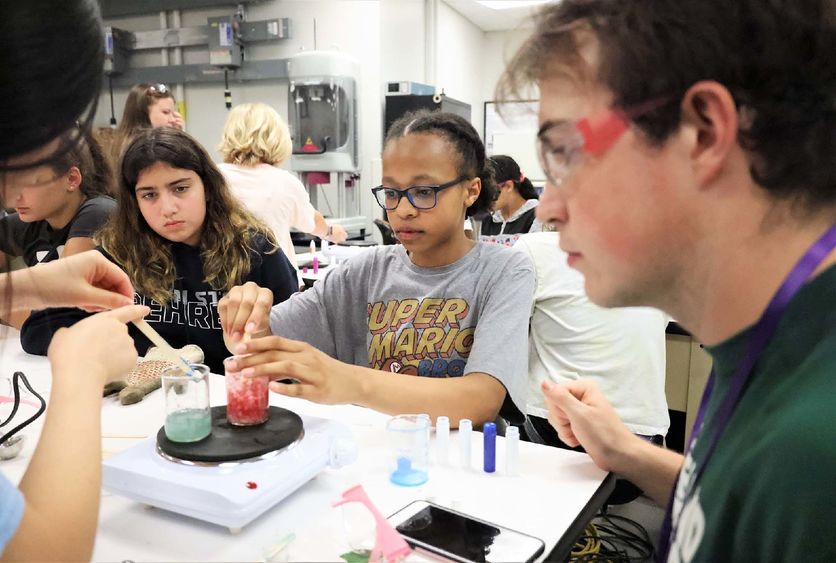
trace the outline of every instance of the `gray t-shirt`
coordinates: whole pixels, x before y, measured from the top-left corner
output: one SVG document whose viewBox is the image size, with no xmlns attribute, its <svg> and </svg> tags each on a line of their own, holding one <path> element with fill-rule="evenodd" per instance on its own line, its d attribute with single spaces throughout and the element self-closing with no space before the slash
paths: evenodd
<svg viewBox="0 0 836 563">
<path fill-rule="evenodd" d="M 525 408 L 528 352 L 528 323 L 534 288 L 533 266 L 525 255 L 497 245 L 477 244 L 467 255 L 450 265 L 434 268 L 415 266 L 401 245 L 375 247 L 354 257 L 330 272 L 311 289 L 273 307 L 270 318 L 271 329 L 274 334 L 308 343 L 342 362 L 375 369 L 428 377 L 455 377 L 477 372 L 489 374 L 501 382 L 509 393 L 500 413 L 506 420 L 519 421 Z"/>
</svg>

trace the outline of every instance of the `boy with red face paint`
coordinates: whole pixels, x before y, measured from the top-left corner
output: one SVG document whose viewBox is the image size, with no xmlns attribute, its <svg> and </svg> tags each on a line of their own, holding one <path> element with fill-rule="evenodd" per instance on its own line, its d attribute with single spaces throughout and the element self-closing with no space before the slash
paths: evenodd
<svg viewBox="0 0 836 563">
<path fill-rule="evenodd" d="M 496 99 L 508 99 L 534 82 L 540 91 L 539 151 L 548 182 L 537 217 L 561 231 L 560 246 L 568 255 L 568 264 L 584 274 L 586 291 L 593 302 L 607 307 L 651 305 L 668 312 L 705 344 L 715 363 L 686 457 L 644 442 L 628 431 L 596 386 L 585 381 L 543 385 L 550 420 L 564 443 L 583 446 L 600 467 L 624 475 L 669 509 L 660 545 L 662 561 L 836 561 L 833 467 L 836 463 L 835 392 L 836 352 L 836 161 L 832 158 L 836 131 L 836 1 L 759 0 L 679 2 L 660 0 L 565 0 L 540 12 L 534 33 L 509 64 Z"/>
</svg>

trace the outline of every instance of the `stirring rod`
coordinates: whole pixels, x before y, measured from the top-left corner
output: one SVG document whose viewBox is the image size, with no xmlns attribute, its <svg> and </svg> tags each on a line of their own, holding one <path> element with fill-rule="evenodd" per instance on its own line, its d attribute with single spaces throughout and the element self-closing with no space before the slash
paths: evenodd
<svg viewBox="0 0 836 563">
<path fill-rule="evenodd" d="M 180 356 L 173 347 L 168 344 L 158 332 L 153 329 L 143 318 L 132 323 L 153 343 L 175 364 L 185 368 L 185 372 L 190 375 L 194 375 L 194 371 L 185 359 Z"/>
</svg>

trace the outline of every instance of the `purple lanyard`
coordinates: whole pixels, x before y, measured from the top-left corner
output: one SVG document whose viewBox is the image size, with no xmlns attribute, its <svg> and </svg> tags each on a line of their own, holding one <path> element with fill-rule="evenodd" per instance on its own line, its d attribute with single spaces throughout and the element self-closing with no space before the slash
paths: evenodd
<svg viewBox="0 0 836 563">
<path fill-rule="evenodd" d="M 746 387 L 755 365 L 771 339 L 787 306 L 809 277 L 836 246 L 836 225 L 832 225 L 805 253 L 787 276 L 753 329 L 743 359 L 737 367 L 726 395 L 714 418 L 716 422 L 716 427 L 702 462 L 694 472 L 689 489 L 683 501 L 691 494 L 709 461 Z M 672 527 L 672 517 L 673 505 L 679 479 L 677 475 L 662 526 L 658 561 L 663 563 L 667 560 L 676 532 Z M 714 385 L 715 373 L 712 368 L 711 375 L 705 388 L 686 453 L 690 453 L 696 440 L 702 429 L 703 421 Z"/>
</svg>

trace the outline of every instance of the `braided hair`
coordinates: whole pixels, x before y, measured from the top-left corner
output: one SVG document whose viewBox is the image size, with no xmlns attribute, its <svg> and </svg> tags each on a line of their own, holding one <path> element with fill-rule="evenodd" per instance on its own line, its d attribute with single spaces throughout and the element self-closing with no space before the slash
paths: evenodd
<svg viewBox="0 0 836 563">
<path fill-rule="evenodd" d="M 100 143 L 98 135 L 92 130 L 78 131 L 79 140 L 69 144 L 69 148 L 64 152 L 58 154 L 49 160 L 48 164 L 56 174 L 64 174 L 72 167 L 77 167 L 81 174 L 82 180 L 80 190 L 87 199 L 101 195 L 112 195 L 115 190 L 115 176 L 109 159 Z M 71 131 L 63 135 L 62 139 L 70 136 L 75 132 Z"/>
<path fill-rule="evenodd" d="M 505 155 L 495 155 L 489 158 L 492 161 L 497 184 L 501 184 L 509 180 L 513 182 L 515 188 L 522 198 L 526 200 L 533 199 L 539 199 L 539 195 L 531 182 L 522 172 L 518 164 L 512 157 Z"/>
<path fill-rule="evenodd" d="M 481 191 L 477 199 L 466 211 L 466 217 L 489 211 L 497 189 L 492 165 L 486 156 L 484 145 L 474 127 L 463 117 L 447 112 L 431 112 L 427 110 L 407 113 L 392 124 L 386 136 L 384 147 L 392 140 L 403 137 L 409 134 L 422 133 L 437 134 L 444 138 L 453 148 L 458 160 L 456 167 L 459 175 L 471 178 L 481 178 Z"/>
</svg>

